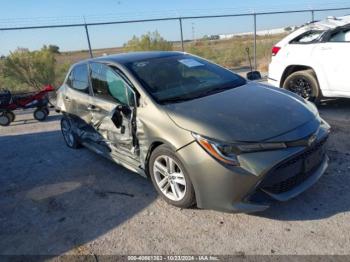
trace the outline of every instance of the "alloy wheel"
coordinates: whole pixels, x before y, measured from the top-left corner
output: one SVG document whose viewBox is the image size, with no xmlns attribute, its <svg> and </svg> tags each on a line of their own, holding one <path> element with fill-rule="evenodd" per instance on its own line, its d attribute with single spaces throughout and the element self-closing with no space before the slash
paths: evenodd
<svg viewBox="0 0 350 262">
<path fill-rule="evenodd" d="M 184 174 L 179 165 L 174 159 L 170 157 L 165 155 L 161 155 L 156 158 L 154 162 L 153 168 L 153 172 L 156 183 L 159 188 L 164 195 L 168 198 L 173 201 L 179 201 L 183 199 L 185 195 L 186 191 L 186 182 Z"/>
<path fill-rule="evenodd" d="M 309 100 L 312 96 L 312 87 L 310 83 L 310 82 L 305 79 L 300 77 L 300 78 L 293 79 L 293 80 L 288 83 L 288 89 L 292 92 L 297 94 L 305 99 Z"/>
<path fill-rule="evenodd" d="M 69 121 L 65 119 L 63 119 L 61 123 L 62 123 L 61 125 L 62 133 L 67 144 L 71 147 L 74 145 L 74 136 L 72 132 L 71 125 Z"/>
</svg>

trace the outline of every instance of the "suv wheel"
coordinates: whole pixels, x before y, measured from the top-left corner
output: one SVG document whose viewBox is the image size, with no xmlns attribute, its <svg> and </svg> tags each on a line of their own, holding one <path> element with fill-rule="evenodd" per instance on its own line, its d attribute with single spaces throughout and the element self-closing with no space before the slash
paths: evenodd
<svg viewBox="0 0 350 262">
<path fill-rule="evenodd" d="M 65 117 L 64 116 L 61 120 L 61 131 L 64 139 L 68 147 L 75 149 L 79 148 L 81 146 L 77 138 L 77 136 L 74 132 L 73 133 L 71 120 Z"/>
<path fill-rule="evenodd" d="M 195 195 L 193 186 L 187 173 L 183 165 L 173 151 L 164 145 L 163 145 L 156 148 L 153 152 L 150 158 L 149 165 L 149 172 L 153 183 L 157 191 L 165 201 L 175 206 L 183 208 L 187 208 L 193 206 L 195 202 Z"/>
<path fill-rule="evenodd" d="M 319 87 L 316 77 L 313 71 L 311 70 L 306 70 L 302 71 L 298 71 L 293 73 L 287 77 L 283 84 L 283 88 L 288 90 L 302 97 L 307 100 L 314 102 L 317 102 L 320 96 Z"/>
</svg>

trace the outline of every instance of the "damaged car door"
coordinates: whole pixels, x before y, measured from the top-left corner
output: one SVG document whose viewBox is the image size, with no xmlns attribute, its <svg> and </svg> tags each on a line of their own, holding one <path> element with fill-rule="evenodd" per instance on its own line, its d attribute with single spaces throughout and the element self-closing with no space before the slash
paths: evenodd
<svg viewBox="0 0 350 262">
<path fill-rule="evenodd" d="M 91 116 L 91 121 L 90 125 L 94 128 L 95 132 L 94 144 L 98 147 L 98 150 L 109 156 L 118 162 L 122 162 L 134 166 L 138 166 L 137 148 L 137 144 L 134 127 L 135 107 L 135 94 L 127 80 L 114 68 L 106 64 L 95 62 L 89 63 L 90 71 L 90 77 L 93 95 L 88 106 Z"/>
<path fill-rule="evenodd" d="M 87 63 L 83 63 L 78 65 L 73 68 L 69 75 L 66 83 L 69 87 L 63 98 L 63 102 L 67 112 L 73 117 L 79 129 L 83 130 L 87 128 L 88 124 L 91 120 L 91 115 L 87 109 L 87 105 L 86 101 L 90 100 L 89 76 L 88 71 L 88 67 Z"/>
</svg>

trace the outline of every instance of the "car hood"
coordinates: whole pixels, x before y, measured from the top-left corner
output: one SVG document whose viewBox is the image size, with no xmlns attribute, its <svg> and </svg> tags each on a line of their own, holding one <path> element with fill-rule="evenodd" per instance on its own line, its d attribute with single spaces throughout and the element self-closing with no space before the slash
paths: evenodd
<svg viewBox="0 0 350 262">
<path fill-rule="evenodd" d="M 250 82 L 245 85 L 222 92 L 193 100 L 183 102 L 164 105 L 165 110 L 171 119 L 180 127 L 207 137 L 229 142 L 239 141 L 244 142 L 255 142 L 269 140 L 278 140 L 289 141 L 303 138 L 317 130 L 319 123 L 315 114 L 303 100 L 291 93 L 284 90 L 256 83 Z M 287 133 L 291 133 L 290 137 Z"/>
</svg>

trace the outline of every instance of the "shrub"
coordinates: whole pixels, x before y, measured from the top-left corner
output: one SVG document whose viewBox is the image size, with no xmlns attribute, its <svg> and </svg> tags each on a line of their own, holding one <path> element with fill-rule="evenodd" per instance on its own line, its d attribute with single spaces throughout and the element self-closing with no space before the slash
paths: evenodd
<svg viewBox="0 0 350 262">
<path fill-rule="evenodd" d="M 173 49 L 172 43 L 169 42 L 164 39 L 157 31 L 154 32 L 148 32 L 148 33 L 141 36 L 142 37 L 137 37 L 134 35 L 132 39 L 127 42 L 124 46 L 125 50 L 128 51 L 146 51 L 151 50 L 168 51 Z"/>
<path fill-rule="evenodd" d="M 41 89 L 43 85 L 52 84 L 55 82 L 55 69 L 56 61 L 53 53 L 48 50 L 35 51 L 31 52 L 27 50 L 16 50 L 3 60 L 2 69 L 4 77 L 8 80 L 19 83 L 25 84 L 34 89 Z"/>
</svg>

